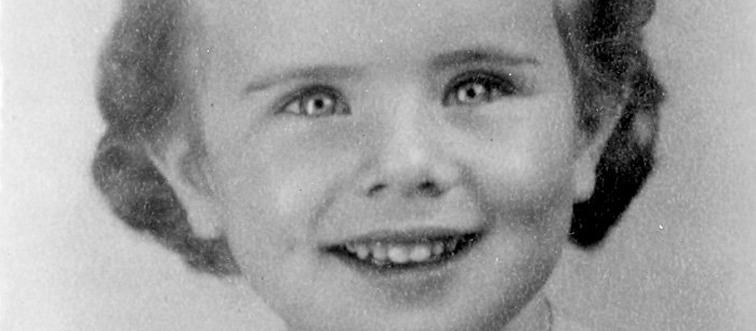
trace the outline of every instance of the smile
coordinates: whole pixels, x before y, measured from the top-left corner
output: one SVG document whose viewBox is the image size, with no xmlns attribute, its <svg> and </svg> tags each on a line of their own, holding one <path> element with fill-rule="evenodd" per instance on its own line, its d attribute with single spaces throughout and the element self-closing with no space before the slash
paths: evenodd
<svg viewBox="0 0 756 331">
<path fill-rule="evenodd" d="M 365 238 L 346 242 L 346 243 L 329 247 L 327 251 L 337 256 L 346 262 L 364 268 L 386 272 L 392 270 L 406 270 L 424 267 L 439 266 L 450 261 L 464 253 L 480 239 L 481 233 L 463 233 L 461 234 L 412 235 L 383 236 L 379 238 Z"/>
</svg>

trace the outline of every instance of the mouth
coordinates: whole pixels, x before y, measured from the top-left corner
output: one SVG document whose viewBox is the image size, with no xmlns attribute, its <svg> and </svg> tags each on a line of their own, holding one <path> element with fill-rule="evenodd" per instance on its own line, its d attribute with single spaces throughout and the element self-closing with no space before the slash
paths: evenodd
<svg viewBox="0 0 756 331">
<path fill-rule="evenodd" d="M 440 267 L 462 256 L 481 240 L 482 232 L 470 232 L 468 233 L 438 233 L 434 234 L 426 233 L 390 233 L 360 238 L 324 248 L 326 252 L 332 254 L 348 264 L 363 270 L 379 273 L 388 273 L 415 270 L 420 270 Z"/>
</svg>

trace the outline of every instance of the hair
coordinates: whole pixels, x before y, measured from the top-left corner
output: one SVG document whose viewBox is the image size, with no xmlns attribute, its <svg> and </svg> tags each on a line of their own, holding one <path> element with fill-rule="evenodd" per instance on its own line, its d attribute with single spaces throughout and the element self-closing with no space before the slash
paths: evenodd
<svg viewBox="0 0 756 331">
<path fill-rule="evenodd" d="M 177 252 L 196 270 L 219 274 L 238 273 L 238 267 L 232 258 L 225 237 L 206 239 L 194 235 L 187 219 L 187 214 L 170 185 L 148 156 L 147 146 L 154 146 L 171 128 L 174 116 L 182 111 L 192 94 L 183 81 L 182 55 L 190 43 L 187 31 L 190 27 L 185 0 L 139 0 L 124 2 L 121 15 L 110 35 L 99 62 L 98 103 L 108 128 L 98 146 L 92 168 L 95 183 L 106 197 L 114 213 L 132 228 L 149 233 L 165 246 Z M 575 8 L 557 13 L 556 17 L 575 87 L 575 102 L 579 127 L 590 135 L 596 132 L 602 112 L 620 109 L 619 119 L 605 146 L 596 169 L 596 185 L 592 196 L 586 201 L 575 204 L 569 237 L 573 243 L 586 249 L 599 246 L 642 187 L 654 167 L 654 149 L 658 128 L 658 109 L 665 93 L 654 74 L 649 58 L 643 47 L 642 29 L 651 16 L 655 5 L 655 0 L 579 0 Z"/>
</svg>

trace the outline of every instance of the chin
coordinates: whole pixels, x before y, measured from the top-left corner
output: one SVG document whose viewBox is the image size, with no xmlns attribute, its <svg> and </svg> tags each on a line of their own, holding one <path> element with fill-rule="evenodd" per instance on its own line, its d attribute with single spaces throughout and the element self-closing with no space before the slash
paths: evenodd
<svg viewBox="0 0 756 331">
<path fill-rule="evenodd" d="M 280 266 L 277 277 L 265 277 L 268 281 L 261 282 L 259 277 L 249 277 L 258 291 L 290 326 L 291 330 L 501 330 L 513 320 L 518 319 L 524 307 L 535 298 L 553 270 L 561 249 L 545 246 L 540 241 L 530 241 L 502 230 L 480 228 L 474 231 L 459 231 L 435 230 L 372 234 L 336 244 L 322 245 L 312 253 L 304 255 Z M 286 268 L 296 264 L 307 265 L 309 261 L 310 268 Z M 381 242 L 383 246 L 369 247 L 374 241 Z"/>
</svg>

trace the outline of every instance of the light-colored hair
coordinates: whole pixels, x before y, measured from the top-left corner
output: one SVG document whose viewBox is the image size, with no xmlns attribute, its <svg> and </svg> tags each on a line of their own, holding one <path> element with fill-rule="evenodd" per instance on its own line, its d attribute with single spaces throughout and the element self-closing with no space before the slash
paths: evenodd
<svg viewBox="0 0 756 331">
<path fill-rule="evenodd" d="M 182 55 L 190 43 L 186 34 L 189 23 L 186 0 L 136 0 L 124 2 L 121 15 L 110 35 L 99 62 L 98 100 L 102 116 L 107 124 L 107 131 L 100 142 L 92 167 L 95 182 L 108 199 L 115 214 L 133 228 L 150 233 L 167 247 L 180 253 L 190 265 L 198 270 L 219 274 L 236 273 L 238 269 L 229 251 L 225 238 L 202 239 L 194 235 L 188 222 L 186 213 L 169 184 L 147 156 L 146 147 L 154 145 L 171 126 L 172 119 L 193 96 L 182 79 Z M 596 187 L 591 199 L 575 205 L 569 239 L 585 249 L 598 246 L 642 187 L 654 167 L 654 149 L 658 127 L 658 111 L 664 92 L 654 73 L 649 59 L 642 45 L 642 28 L 651 16 L 655 6 L 655 0 L 580 0 L 575 8 L 567 12 L 558 10 L 555 16 L 573 77 L 578 126 L 589 135 L 597 131 L 600 114 L 610 108 L 622 108 L 619 121 L 610 137 L 598 163 Z"/>
</svg>

